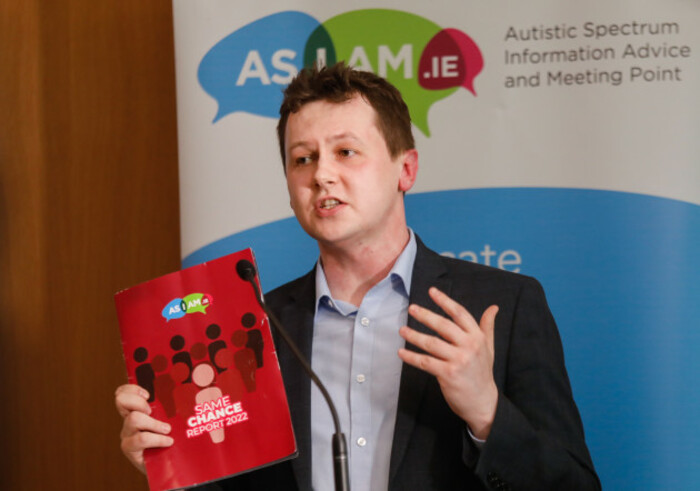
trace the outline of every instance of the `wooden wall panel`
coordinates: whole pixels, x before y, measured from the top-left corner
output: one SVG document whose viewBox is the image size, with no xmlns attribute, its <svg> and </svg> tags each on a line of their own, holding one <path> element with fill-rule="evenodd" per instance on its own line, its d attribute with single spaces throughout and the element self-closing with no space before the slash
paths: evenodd
<svg viewBox="0 0 700 491">
<path fill-rule="evenodd" d="M 56 2 L 26 1 L 0 3 L 0 293 L 0 376 L 3 392 L 0 414 L 5 432 L 0 489 L 147 489 L 145 479 L 126 462 L 119 449 L 118 436 L 121 422 L 113 406 L 113 390 L 126 380 L 112 298 L 115 291 L 179 268 L 179 219 L 172 21 L 171 2 L 104 1 L 72 0 Z"/>
<path fill-rule="evenodd" d="M 29 465 L 20 455 L 26 449 L 23 439 L 26 432 L 33 433 L 32 427 L 43 414 L 33 403 L 32 390 L 37 382 L 39 354 L 36 348 L 40 343 L 45 319 L 46 290 L 43 286 L 46 268 L 44 253 L 44 181 L 40 111 L 41 99 L 36 96 L 39 92 L 40 66 L 38 54 L 40 50 L 37 4 L 29 0 L 26 4 L 11 3 L 3 4 L 0 16 L 0 173 L 0 291 L 0 383 L 3 389 L 0 417 L 4 424 L 2 468 L 0 474 L 0 487 L 8 489 L 16 488 L 19 475 L 27 472 Z"/>
</svg>

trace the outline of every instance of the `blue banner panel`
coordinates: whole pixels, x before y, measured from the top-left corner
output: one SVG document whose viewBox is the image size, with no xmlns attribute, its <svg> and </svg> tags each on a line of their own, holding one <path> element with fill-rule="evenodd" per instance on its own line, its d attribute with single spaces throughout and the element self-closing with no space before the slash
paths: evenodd
<svg viewBox="0 0 700 491">
<path fill-rule="evenodd" d="M 696 486 L 700 459 L 700 393 L 693 384 L 700 372 L 700 254 L 700 206 L 680 201 L 632 193 L 579 189 L 531 188 L 500 188 L 446 191 L 407 195 L 408 222 L 430 247 L 442 253 L 534 276 L 542 282 L 561 332 L 574 393 L 587 433 L 587 441 L 605 489 L 691 489 Z M 319 254 L 316 245 L 291 218 L 252 228 L 208 245 L 185 258 L 186 267 L 247 247 L 254 248 L 266 291 L 310 270 Z"/>
</svg>

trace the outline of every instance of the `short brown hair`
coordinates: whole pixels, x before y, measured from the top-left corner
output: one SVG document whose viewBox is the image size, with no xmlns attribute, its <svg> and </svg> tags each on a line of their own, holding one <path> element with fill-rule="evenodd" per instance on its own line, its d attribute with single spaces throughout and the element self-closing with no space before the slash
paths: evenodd
<svg viewBox="0 0 700 491">
<path fill-rule="evenodd" d="M 359 94 L 372 106 L 376 113 L 376 124 L 385 141 L 391 157 L 395 158 L 402 152 L 415 148 L 408 108 L 399 91 L 385 79 L 370 72 L 357 70 L 340 62 L 332 66 L 319 68 L 315 66 L 301 70 L 284 91 L 284 98 L 280 108 L 280 117 L 277 129 L 279 143 L 283 166 L 285 166 L 285 131 L 289 115 L 300 110 L 305 104 L 321 100 L 336 103 L 344 102 Z"/>
</svg>

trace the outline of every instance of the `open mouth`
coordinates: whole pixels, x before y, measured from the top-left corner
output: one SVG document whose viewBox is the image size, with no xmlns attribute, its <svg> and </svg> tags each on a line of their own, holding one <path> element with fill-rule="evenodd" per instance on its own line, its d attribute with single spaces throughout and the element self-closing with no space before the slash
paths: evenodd
<svg viewBox="0 0 700 491">
<path fill-rule="evenodd" d="M 328 210 L 333 208 L 337 206 L 342 203 L 339 200 L 332 198 L 328 199 L 326 199 L 321 201 L 320 206 L 321 209 Z"/>
</svg>

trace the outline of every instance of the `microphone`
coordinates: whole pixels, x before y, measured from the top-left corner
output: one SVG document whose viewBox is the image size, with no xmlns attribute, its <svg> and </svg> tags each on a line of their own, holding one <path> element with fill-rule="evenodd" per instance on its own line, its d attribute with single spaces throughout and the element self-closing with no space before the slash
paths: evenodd
<svg viewBox="0 0 700 491">
<path fill-rule="evenodd" d="M 336 491 L 350 491 L 349 480 L 347 445 L 345 436 L 341 430 L 338 415 L 334 404 L 327 390 L 311 367 L 310 363 L 301 352 L 274 314 L 267 307 L 264 302 L 259 288 L 255 280 L 257 273 L 254 265 L 246 259 L 241 259 L 236 265 L 236 272 L 241 279 L 250 283 L 254 289 L 256 300 L 266 314 L 277 331 L 284 340 L 305 371 L 321 392 L 331 412 L 336 433 L 332 436 L 332 443 L 335 487 Z"/>
<path fill-rule="evenodd" d="M 237 262 L 236 266 L 236 270 L 239 277 L 245 281 L 253 281 L 256 275 L 256 271 L 254 265 L 249 261 L 244 259 Z"/>
</svg>

